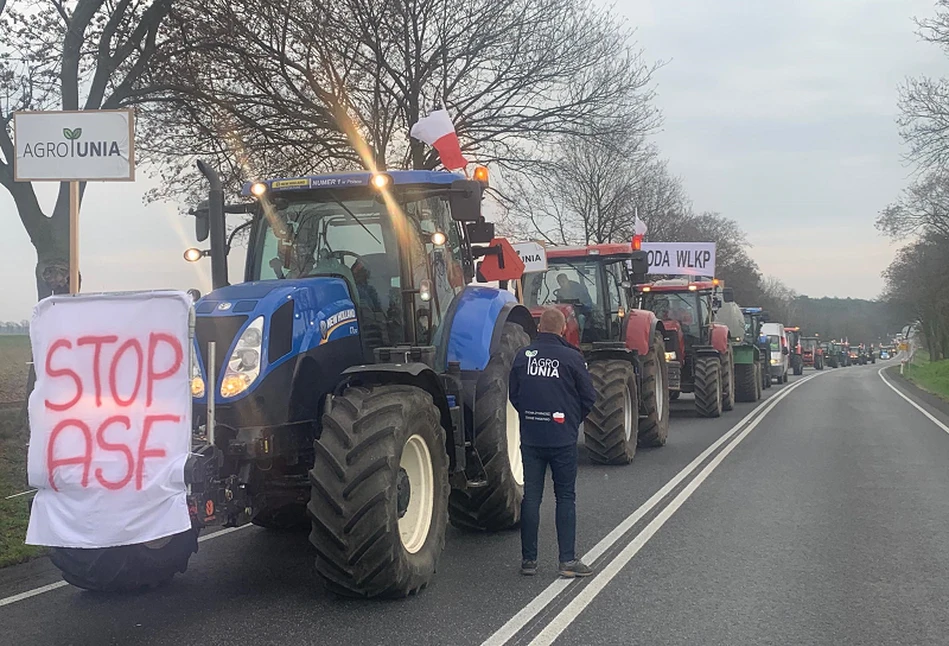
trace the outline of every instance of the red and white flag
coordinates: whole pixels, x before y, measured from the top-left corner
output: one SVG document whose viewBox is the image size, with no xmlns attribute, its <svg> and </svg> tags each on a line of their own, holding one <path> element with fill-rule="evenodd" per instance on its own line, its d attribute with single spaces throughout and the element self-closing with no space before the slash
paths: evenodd
<svg viewBox="0 0 949 646">
<path fill-rule="evenodd" d="M 437 150 L 443 165 L 450 170 L 460 169 L 466 167 L 468 162 L 462 155 L 460 143 L 447 110 L 441 109 L 431 113 L 426 117 L 421 118 L 410 130 L 410 136 L 431 145 Z"/>
</svg>

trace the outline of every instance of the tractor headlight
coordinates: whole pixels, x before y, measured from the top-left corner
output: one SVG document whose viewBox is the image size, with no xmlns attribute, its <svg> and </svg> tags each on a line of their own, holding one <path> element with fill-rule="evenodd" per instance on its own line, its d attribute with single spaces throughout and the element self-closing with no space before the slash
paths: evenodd
<svg viewBox="0 0 949 646">
<path fill-rule="evenodd" d="M 233 397 L 245 391 L 256 379 L 259 375 L 260 369 L 260 355 L 262 343 L 263 316 L 259 316 L 245 329 L 238 341 L 227 363 L 220 391 L 223 397 Z"/>
<path fill-rule="evenodd" d="M 676 361 L 677 359 L 677 353 L 674 351 L 670 351 L 672 352 L 667 351 L 666 353 L 665 351 L 665 359 L 667 362 L 672 361 Z"/>
<path fill-rule="evenodd" d="M 204 396 L 205 392 L 205 383 L 198 363 L 196 353 L 192 344 L 191 353 L 191 390 L 193 397 L 200 398 Z"/>
</svg>

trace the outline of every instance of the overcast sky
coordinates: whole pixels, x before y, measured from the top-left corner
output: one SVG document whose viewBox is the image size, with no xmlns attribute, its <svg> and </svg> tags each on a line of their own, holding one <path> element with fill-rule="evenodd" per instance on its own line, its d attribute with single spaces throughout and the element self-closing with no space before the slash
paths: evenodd
<svg viewBox="0 0 949 646">
<path fill-rule="evenodd" d="M 919 42 L 910 18 L 931 16 L 934 7 L 930 0 L 715 0 L 618 0 L 617 8 L 638 30 L 638 39 L 648 58 L 669 61 L 657 74 L 658 102 L 666 121 L 656 139 L 676 174 L 681 175 L 697 210 L 715 210 L 737 220 L 748 232 L 754 247 L 749 251 L 765 273 L 775 275 L 802 294 L 875 298 L 883 287 L 880 275 L 897 247 L 876 234 L 872 224 L 878 210 L 898 195 L 910 171 L 901 164 L 902 147 L 895 128 L 897 84 L 909 74 L 944 75 L 949 62 L 936 47 Z M 84 291 L 209 287 L 208 261 L 190 265 L 181 259 L 182 249 L 193 244 L 193 222 L 171 204 L 143 206 L 141 195 L 152 185 L 142 173 L 134 184 L 96 184 L 89 187 L 81 214 L 81 252 Z M 35 256 L 7 193 L 0 189 L 0 221 L 6 223 L 0 242 L 0 262 L 4 285 L 0 320 L 28 318 L 36 295 L 33 274 Z M 53 187 L 40 195 L 49 206 Z"/>
</svg>

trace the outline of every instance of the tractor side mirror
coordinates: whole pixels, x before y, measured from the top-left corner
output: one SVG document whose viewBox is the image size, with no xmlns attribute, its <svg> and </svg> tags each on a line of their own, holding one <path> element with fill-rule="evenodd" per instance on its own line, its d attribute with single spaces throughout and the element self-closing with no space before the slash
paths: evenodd
<svg viewBox="0 0 949 646">
<path fill-rule="evenodd" d="M 646 252 L 642 251 L 633 252 L 632 256 L 628 262 L 627 266 L 631 275 L 633 284 L 641 284 L 646 282 L 646 276 L 649 271 L 649 266 Z"/>
<path fill-rule="evenodd" d="M 458 179 L 452 182 L 449 197 L 452 218 L 456 221 L 465 222 L 481 222 L 481 205 L 483 186 L 479 181 Z"/>
<path fill-rule="evenodd" d="M 201 298 L 202 294 L 201 294 L 200 290 L 193 288 L 187 290 L 187 294 L 191 297 L 193 302 L 197 302 Z"/>
<path fill-rule="evenodd" d="M 491 242 L 495 237 L 495 227 L 494 223 L 482 222 L 471 222 L 466 225 L 468 239 L 470 243 L 481 244 L 486 244 Z"/>
<path fill-rule="evenodd" d="M 722 289 L 722 298 L 725 303 L 735 302 L 734 293 L 733 288 L 727 287 Z"/>
<path fill-rule="evenodd" d="M 789 350 L 787 347 L 783 347 L 785 348 L 782 348 L 782 354 L 787 355 L 789 355 Z"/>
<path fill-rule="evenodd" d="M 209 210 L 209 202 L 205 199 L 196 207 L 190 210 L 189 213 L 195 216 L 195 231 L 197 241 L 202 242 L 208 239 L 210 229 Z"/>
</svg>

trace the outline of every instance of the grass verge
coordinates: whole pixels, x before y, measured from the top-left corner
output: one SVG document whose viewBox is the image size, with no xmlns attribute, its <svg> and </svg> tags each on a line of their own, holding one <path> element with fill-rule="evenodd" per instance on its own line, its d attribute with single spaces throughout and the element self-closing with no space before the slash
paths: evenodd
<svg viewBox="0 0 949 646">
<path fill-rule="evenodd" d="M 936 395 L 949 402 L 949 360 L 930 362 L 928 356 L 924 352 L 919 351 L 914 361 L 907 369 L 904 374 L 909 380 L 921 388 Z"/>
<path fill-rule="evenodd" d="M 29 515 L 28 496 L 22 496 L 8 500 L 4 498 L 27 489 L 25 473 L 25 446 L 29 435 L 19 407 L 0 409 L 0 568 L 23 562 L 45 553 L 43 548 L 24 544 Z"/>
</svg>

